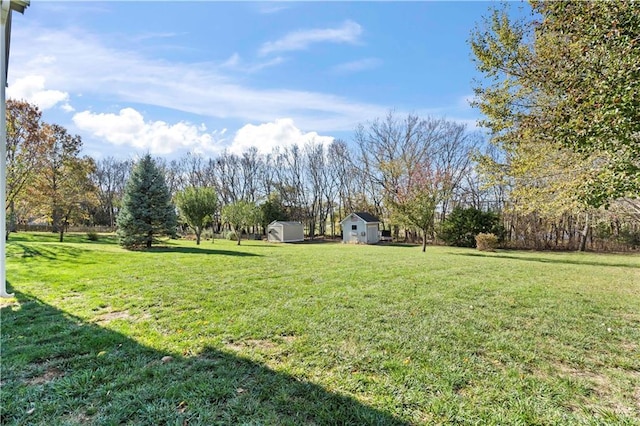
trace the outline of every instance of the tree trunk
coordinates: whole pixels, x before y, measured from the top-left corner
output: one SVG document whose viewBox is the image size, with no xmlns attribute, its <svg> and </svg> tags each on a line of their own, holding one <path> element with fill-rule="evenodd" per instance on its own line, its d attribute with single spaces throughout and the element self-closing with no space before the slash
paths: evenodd
<svg viewBox="0 0 640 426">
<path fill-rule="evenodd" d="M 585 217 L 585 224 L 584 228 L 582 232 L 580 244 L 579 249 L 580 252 L 584 252 L 586 250 L 586 246 L 589 228 L 589 217 L 588 212 Z"/>
<path fill-rule="evenodd" d="M 15 210 L 15 204 L 13 200 L 12 200 L 10 204 L 9 211 L 9 223 L 7 227 L 7 240 L 8 238 L 9 233 L 13 232 L 17 232 L 17 228 Z"/>
<path fill-rule="evenodd" d="M 424 252 L 426 251 L 427 239 L 427 229 L 423 230 L 423 239 L 422 248 L 422 252 Z"/>
<path fill-rule="evenodd" d="M 59 242 L 63 242 L 64 228 L 64 226 L 61 226 L 59 232 Z"/>
<path fill-rule="evenodd" d="M 151 248 L 152 244 L 152 237 L 153 233 L 150 231 L 147 238 L 146 245 L 147 248 Z"/>
<path fill-rule="evenodd" d="M 53 211 L 52 212 L 52 232 L 54 233 L 58 233 L 61 231 L 62 223 L 61 225 L 62 217 L 62 213 L 58 207 L 54 207 Z"/>
<path fill-rule="evenodd" d="M 241 245 L 241 241 L 242 229 L 238 229 L 236 233 L 237 233 L 237 239 L 238 237 L 237 244 L 238 246 Z"/>
<path fill-rule="evenodd" d="M 196 237 L 196 244 L 199 245 L 201 245 L 200 244 L 202 229 L 198 227 L 195 229 Z"/>
</svg>

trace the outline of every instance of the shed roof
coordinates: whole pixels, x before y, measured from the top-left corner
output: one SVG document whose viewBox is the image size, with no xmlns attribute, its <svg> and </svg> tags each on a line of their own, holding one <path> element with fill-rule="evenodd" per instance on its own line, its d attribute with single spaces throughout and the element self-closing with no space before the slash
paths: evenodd
<svg viewBox="0 0 640 426">
<path fill-rule="evenodd" d="M 297 221 L 289 221 L 273 220 L 269 225 L 279 224 L 288 225 L 292 225 L 301 226 L 302 224 L 301 222 Z"/>
<path fill-rule="evenodd" d="M 352 214 L 357 216 L 365 222 L 368 223 L 378 223 L 380 222 L 378 218 L 368 213 L 364 212 L 353 212 Z M 343 221 L 349 217 L 352 215 L 348 215 Z"/>
</svg>

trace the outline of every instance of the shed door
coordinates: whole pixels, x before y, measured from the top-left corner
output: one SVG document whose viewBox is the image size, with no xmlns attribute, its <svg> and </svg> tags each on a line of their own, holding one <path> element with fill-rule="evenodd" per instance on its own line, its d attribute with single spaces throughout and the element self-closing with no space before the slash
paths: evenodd
<svg viewBox="0 0 640 426">
<path fill-rule="evenodd" d="M 378 226 L 377 224 L 373 224 L 371 225 L 367 225 L 367 243 L 377 243 L 379 239 L 378 238 Z"/>
</svg>

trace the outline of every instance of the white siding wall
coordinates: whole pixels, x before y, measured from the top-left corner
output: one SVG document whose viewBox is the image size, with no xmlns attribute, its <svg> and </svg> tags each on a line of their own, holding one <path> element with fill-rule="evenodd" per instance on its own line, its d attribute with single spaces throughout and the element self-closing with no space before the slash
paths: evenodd
<svg viewBox="0 0 640 426">
<path fill-rule="evenodd" d="M 270 224 L 268 227 L 268 241 L 275 242 L 282 242 L 283 240 L 283 228 L 282 224 L 276 223 L 274 224 Z"/>
<path fill-rule="evenodd" d="M 285 242 L 304 241 L 304 231 L 302 225 L 294 224 L 289 224 L 283 227 L 283 232 L 284 240 Z"/>
<path fill-rule="evenodd" d="M 277 222 L 269 225 L 268 228 L 268 241 L 275 242 L 285 242 L 304 241 L 304 230 L 302 224 L 296 223 L 287 223 Z"/>
<path fill-rule="evenodd" d="M 352 220 L 351 215 L 342 222 L 343 240 L 344 243 L 350 243 L 373 244 L 377 243 L 379 240 L 378 224 L 368 224 L 358 217 L 356 217 L 356 221 Z"/>
</svg>

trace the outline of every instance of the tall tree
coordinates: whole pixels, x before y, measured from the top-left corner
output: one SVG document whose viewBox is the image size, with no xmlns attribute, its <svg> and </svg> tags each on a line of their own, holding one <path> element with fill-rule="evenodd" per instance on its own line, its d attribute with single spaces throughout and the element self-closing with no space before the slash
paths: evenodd
<svg viewBox="0 0 640 426">
<path fill-rule="evenodd" d="M 217 196 L 213 188 L 205 187 L 195 187 L 191 186 L 184 189 L 176 194 L 176 204 L 179 210 L 181 216 L 194 231 L 196 235 L 196 244 L 200 245 L 201 235 L 207 223 L 212 221 L 217 207 Z"/>
<path fill-rule="evenodd" d="M 28 187 L 34 183 L 35 179 L 42 169 L 46 150 L 47 142 L 42 133 L 41 113 L 37 107 L 24 101 L 8 100 L 6 112 L 7 120 L 6 163 L 7 167 L 6 174 L 6 202 L 5 206 L 9 211 L 7 217 L 10 223 L 6 228 L 7 235 L 15 229 L 16 213 L 16 203 Z"/>
<path fill-rule="evenodd" d="M 97 162 L 95 170 L 92 174 L 91 177 L 97 191 L 98 204 L 96 210 L 93 215 L 94 224 L 107 225 L 111 227 L 115 227 L 117 214 L 120 207 L 125 185 L 132 167 L 132 162 L 127 160 L 121 161 L 117 160 L 112 157 L 107 157 Z"/>
<path fill-rule="evenodd" d="M 230 225 L 233 229 L 237 236 L 237 245 L 241 245 L 241 239 L 242 233 L 247 227 L 256 225 L 261 222 L 261 212 L 255 203 L 243 200 L 242 200 L 226 205 L 222 208 L 222 220 Z"/>
<path fill-rule="evenodd" d="M 483 124 L 493 131 L 492 141 L 508 151 L 515 152 L 521 142 L 543 146 L 560 146 L 573 152 L 583 168 L 576 193 L 584 203 L 594 207 L 606 205 L 618 197 L 637 196 L 640 192 L 640 69 L 637 65 L 640 61 L 640 3 L 620 1 L 596 2 L 569 1 L 562 2 L 531 1 L 533 12 L 531 19 L 511 20 L 507 9 L 494 10 L 483 26 L 472 34 L 471 44 L 478 68 L 485 78 L 476 88 L 476 104 L 487 117 Z"/>
<path fill-rule="evenodd" d="M 61 242 L 70 218 L 78 219 L 81 209 L 94 202 L 95 190 L 89 176 L 95 166 L 92 159 L 79 156 L 82 145 L 81 138 L 77 135 L 71 135 L 63 126 L 43 124 L 43 137 L 46 142 L 46 149 L 44 153 L 43 166 L 41 172 L 38 176 L 37 184 L 32 187 L 30 192 L 34 201 L 50 219 L 53 232 L 59 233 Z"/>
<path fill-rule="evenodd" d="M 356 132 L 356 140 L 360 153 L 359 163 L 360 173 L 368 179 L 371 193 L 380 200 L 377 202 L 385 207 L 386 215 L 395 226 L 402 224 L 417 228 L 422 233 L 424 250 L 428 235 L 433 233 L 436 207 L 440 205 L 445 208 L 461 185 L 464 175 L 470 171 L 468 156 L 474 145 L 472 138 L 468 136 L 465 126 L 442 119 L 426 118 L 410 115 L 403 119 L 398 119 L 392 112 L 383 119 L 376 119 L 367 126 L 361 125 Z"/>
<path fill-rule="evenodd" d="M 174 206 L 171 201 L 171 196 L 163 174 L 149 154 L 147 154 L 135 165 L 126 186 L 121 209 L 118 215 L 117 222 L 118 228 L 117 233 L 121 245 L 127 248 L 143 247 L 150 248 L 157 240 L 157 236 L 165 235 L 174 236 L 176 231 L 177 218 Z"/>
<path fill-rule="evenodd" d="M 58 208 L 60 209 L 61 221 L 61 225 L 58 230 L 59 234 L 59 241 L 63 242 L 63 236 L 67 226 L 72 223 L 86 223 L 90 218 L 90 212 L 97 203 L 96 189 L 90 177 L 95 169 L 95 164 L 93 159 L 89 157 L 85 157 L 72 160 L 65 165 L 63 179 L 59 182 L 60 195 Z"/>
</svg>

